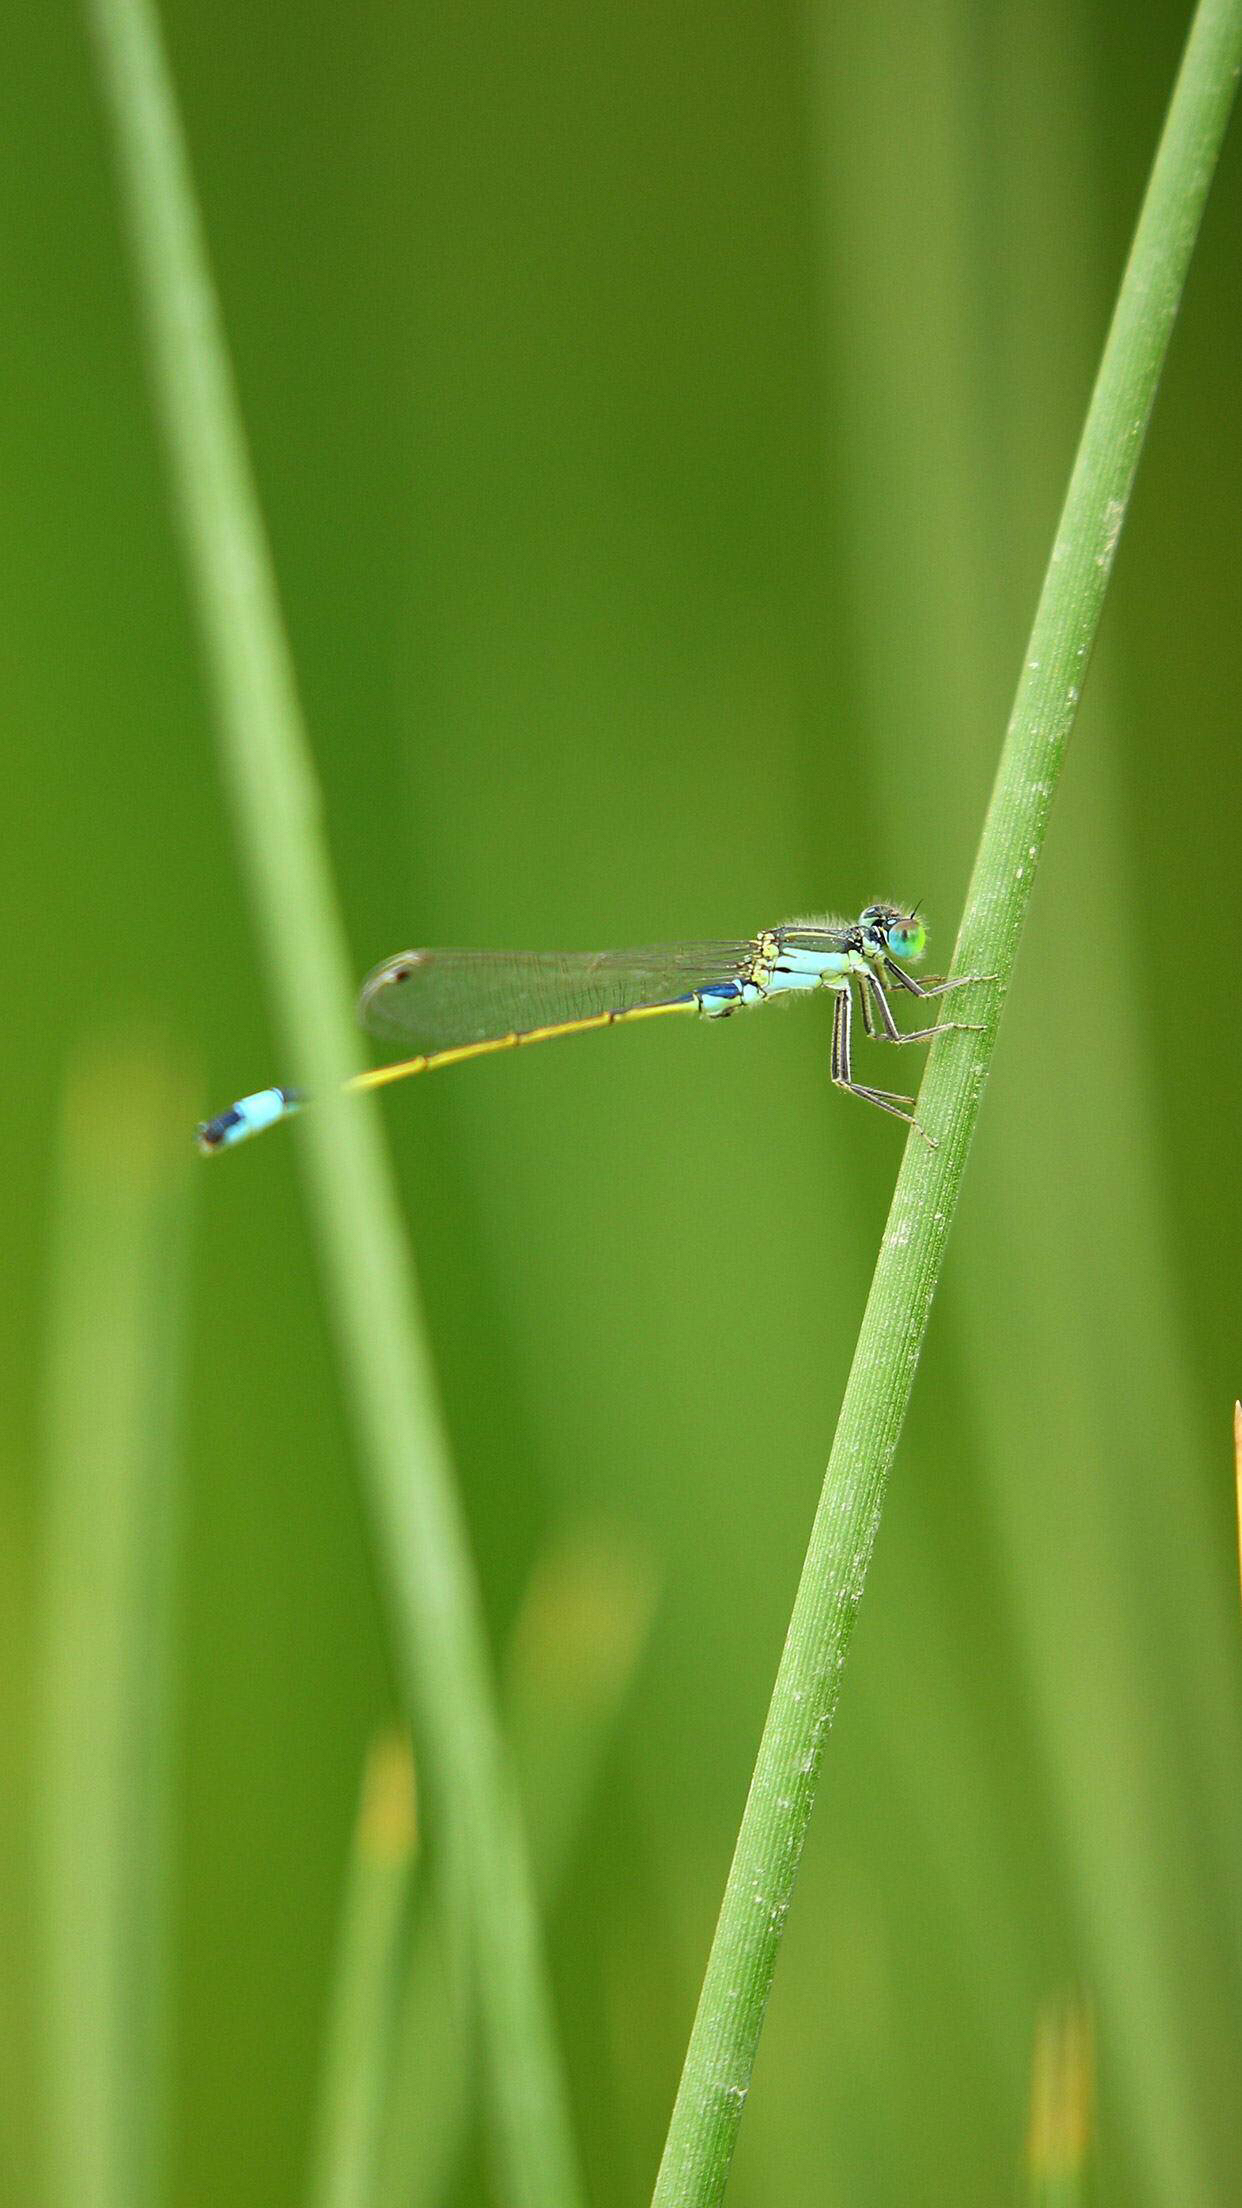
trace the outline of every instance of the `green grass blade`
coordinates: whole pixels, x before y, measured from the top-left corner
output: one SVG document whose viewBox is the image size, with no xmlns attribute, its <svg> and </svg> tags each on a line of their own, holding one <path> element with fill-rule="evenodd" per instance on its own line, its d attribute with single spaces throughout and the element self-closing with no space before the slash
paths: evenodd
<svg viewBox="0 0 1242 2208">
<path fill-rule="evenodd" d="M 653 1572 L 644 1556 L 612 1534 L 580 1531 L 552 1542 L 538 1560 L 513 1627 L 504 1669 L 506 1720 L 527 1813 L 540 1891 L 550 1898 L 557 1893 L 581 1830 L 618 1717 L 646 1643 L 654 1600 Z"/>
<path fill-rule="evenodd" d="M 375 2199 L 382 2126 L 391 2083 L 403 1942 L 417 1839 L 413 1763 L 407 1741 L 396 1735 L 376 1741 L 367 1760 L 348 1869 L 319 2115 L 320 2138 L 310 2198 L 315 2208 L 370 2208 Z"/>
<path fill-rule="evenodd" d="M 1038 2021 L 1033 2059 L 1027 2151 L 1028 2200 L 1031 2208 L 1081 2208 L 1086 2198 L 1087 2171 L 1093 2131 L 1094 2051 L 1091 2016 L 1079 1999 L 1048 2004 Z"/>
<path fill-rule="evenodd" d="M 578 2180 L 526 1855 L 500 1737 L 480 1606 L 408 1250 L 373 1110 L 338 1095 L 354 1066 L 349 960 L 334 897 L 316 787 L 171 82 L 149 0 L 89 0 L 112 122 L 154 375 L 218 710 L 224 768 L 270 973 L 297 1078 L 322 1100 L 303 1125 L 307 1181 L 352 1409 L 361 1435 L 371 1517 L 433 1821 L 438 1820 L 470 1907 L 480 2003 L 508 2198 L 529 2208 L 559 2208 L 578 2199 Z"/>
<path fill-rule="evenodd" d="M 1235 1493 L 1237 1528 L 1240 1583 L 1242 1583 L 1242 1402 L 1235 1402 L 1233 1423 L 1235 1462 Z"/>
<path fill-rule="evenodd" d="M 643 1559 L 611 1537 L 578 1535 L 555 1542 L 537 1564 L 515 1623 L 505 1666 L 506 1713 L 541 1895 L 554 1901 L 587 1813 L 595 1780 L 647 1636 L 653 1593 L 651 1574 Z M 469 2063 L 471 2014 L 468 1998 L 455 1977 L 434 1910 L 423 1910 L 413 1928 L 379 2196 L 385 2208 L 431 2208 L 447 2196 L 464 2151 L 473 2096 Z"/>
<path fill-rule="evenodd" d="M 62 1125 L 51 1293 L 47 1419 L 47 1545 L 44 1596 L 43 1764 L 40 1805 L 49 2200 L 58 2208 L 152 2208 L 161 2197 L 167 2112 L 165 2003 L 172 1578 L 177 1516 L 176 1430 L 188 1167 L 182 1129 L 190 1092 L 140 1051 L 119 1051 L 82 1065 L 70 1083 Z"/>
<path fill-rule="evenodd" d="M 1201 214 L 1229 117 L 1242 51 L 1242 7 L 1237 0 L 1203 0 L 1194 19 L 1107 341 L 1040 598 L 970 888 L 953 970 L 997 977 L 964 999 L 986 1032 L 949 1039 L 932 1052 L 918 1113 L 940 1142 L 934 1152 L 912 1138 L 901 1166 L 715 1935 L 654 2196 L 658 2208 L 700 2208 L 721 2198 L 727 2178 L 848 1642 L 863 1590 L 888 1474 L 910 1394 L 1054 792 Z"/>
</svg>

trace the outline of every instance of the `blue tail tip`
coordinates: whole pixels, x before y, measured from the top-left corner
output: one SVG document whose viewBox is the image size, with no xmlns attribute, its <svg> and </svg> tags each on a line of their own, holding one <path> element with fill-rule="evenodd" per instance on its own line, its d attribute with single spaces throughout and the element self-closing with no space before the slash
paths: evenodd
<svg viewBox="0 0 1242 2208">
<path fill-rule="evenodd" d="M 304 1100 L 300 1092 L 294 1089 L 272 1088 L 238 1100 L 224 1112 L 200 1124 L 195 1131 L 195 1141 L 200 1153 L 209 1155 L 248 1139 L 296 1111 Z"/>
<path fill-rule="evenodd" d="M 225 1112 L 199 1124 L 195 1129 L 194 1138 L 196 1146 L 201 1154 L 210 1154 L 228 1145 L 230 1140 L 237 1139 L 233 1131 L 240 1126 L 240 1115 L 234 1107 Z"/>
</svg>

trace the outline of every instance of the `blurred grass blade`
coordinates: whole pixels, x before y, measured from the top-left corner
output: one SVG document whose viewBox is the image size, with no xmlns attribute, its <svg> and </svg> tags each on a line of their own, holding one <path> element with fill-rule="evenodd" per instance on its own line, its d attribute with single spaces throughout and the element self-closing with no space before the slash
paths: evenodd
<svg viewBox="0 0 1242 2208">
<path fill-rule="evenodd" d="M 432 1823 L 468 1908 L 506 2194 L 518 2208 L 568 2208 L 580 2197 L 575 2157 L 524 1843 L 496 1716 L 484 1624 L 408 1252 L 372 1106 L 339 1094 L 355 1065 L 350 968 L 322 830 L 319 801 L 170 77 L 150 0 L 88 0 L 118 151 L 131 239 L 196 601 L 217 696 L 222 758 L 294 1079 L 321 1100 L 302 1128 L 308 1187 L 348 1389 L 362 1442 L 371 1518 Z"/>
<path fill-rule="evenodd" d="M 320 2139 L 311 2198 L 314 2208 L 369 2208 L 375 2202 L 381 2125 L 391 2082 L 400 1976 L 417 1837 L 413 1758 L 407 1740 L 398 1735 L 378 1739 L 367 1758 L 349 1863 L 319 2113 Z"/>
<path fill-rule="evenodd" d="M 1235 1403 L 1234 1422 L 1235 1466 L 1235 1487 L 1239 1559 L 1240 1589 L 1242 1589 L 1242 1401 Z"/>
<path fill-rule="evenodd" d="M 554 1900 L 586 1820 L 600 1767 L 646 1640 L 653 1604 L 653 1575 L 644 1558 L 610 1534 L 578 1532 L 551 1544 L 536 1566 L 511 1637 L 506 1668 L 506 1711 L 539 1886 L 546 1903 Z M 414 1927 L 389 2120 L 381 2197 L 385 2208 L 430 2208 L 445 2198 L 463 2157 L 473 2094 L 470 2066 L 471 2010 L 444 1950 L 443 1927 L 434 1921 L 435 1894 Z"/>
<path fill-rule="evenodd" d="M 1031 2208 L 1079 2208 L 1085 2197 L 1086 2167 L 1092 2139 L 1094 2095 L 1094 2038 L 1090 2014 L 1080 1999 L 1048 2003 L 1038 2020 L 1033 2057 L 1027 2158 Z"/>
<path fill-rule="evenodd" d="M 656 2208 L 706 2208 L 724 2192 L 848 1643 L 864 1587 L 892 1457 L 905 1415 L 1048 819 L 1181 293 L 1242 66 L 1242 0 L 1201 0 L 1190 33 L 1090 404 L 1034 621 L 975 866 L 952 971 L 996 977 L 968 1000 L 984 1031 L 953 1038 L 932 1051 L 919 1097 L 919 1121 L 936 1132 L 939 1148 L 907 1142 L 843 1403 L 831 1456 L 715 1934 L 654 2196 Z"/>
<path fill-rule="evenodd" d="M 47 1529 L 43 1655 L 43 1766 L 39 1801 L 49 2196 L 54 2208 L 152 2208 L 162 2197 L 166 2121 L 167 1843 L 172 1675 L 171 1592 L 179 1481 L 176 1448 L 187 1202 L 184 1118 L 191 1092 L 148 1053 L 119 1049 L 80 1064 L 69 1082 L 61 1131 L 50 1303 L 47 1396 Z"/>
<path fill-rule="evenodd" d="M 558 1891 L 582 1828 L 616 1722 L 648 1637 L 655 1595 L 653 1570 L 645 1557 L 609 1531 L 583 1529 L 550 1543 L 536 1564 L 510 1640 L 505 1669 L 505 1707 L 540 1889 L 549 1900 Z"/>
</svg>

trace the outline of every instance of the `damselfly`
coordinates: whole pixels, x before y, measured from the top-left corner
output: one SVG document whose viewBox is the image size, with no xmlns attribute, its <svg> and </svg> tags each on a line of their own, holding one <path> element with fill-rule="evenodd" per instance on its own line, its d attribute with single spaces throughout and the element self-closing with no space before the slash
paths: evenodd
<svg viewBox="0 0 1242 2208">
<path fill-rule="evenodd" d="M 347 1084 L 351 1090 L 369 1089 L 511 1048 L 677 1012 L 716 1020 L 766 1002 L 825 989 L 832 997 L 831 1079 L 836 1086 L 909 1123 L 934 1147 L 934 1140 L 913 1117 L 913 1099 L 854 1081 L 851 1028 L 856 997 L 866 1035 L 895 1045 L 921 1042 L 943 1033 L 971 1031 L 964 1022 L 900 1031 L 888 995 L 893 987 L 926 1002 L 985 977 L 920 982 L 904 968 L 923 957 L 928 930 L 918 913 L 876 902 L 852 922 L 823 919 L 792 921 L 747 941 L 685 944 L 599 953 L 534 953 L 457 949 L 405 951 L 373 971 L 360 994 L 360 1020 L 373 1035 L 411 1045 L 416 1055 L 361 1073 Z M 296 1089 L 271 1088 L 246 1097 L 196 1130 L 199 1147 L 208 1153 L 232 1146 L 301 1109 L 307 1099 Z"/>
</svg>

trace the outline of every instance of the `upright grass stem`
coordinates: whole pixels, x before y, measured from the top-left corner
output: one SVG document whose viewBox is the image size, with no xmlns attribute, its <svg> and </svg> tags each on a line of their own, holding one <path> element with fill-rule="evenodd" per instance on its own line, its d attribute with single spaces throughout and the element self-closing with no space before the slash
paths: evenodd
<svg viewBox="0 0 1242 2208">
<path fill-rule="evenodd" d="M 349 1395 L 362 1441 L 371 1517 L 434 1827 L 466 1894 L 506 2200 L 523 2208 L 570 2208 L 579 2190 L 526 1853 L 498 1724 L 481 1608 L 421 1317 L 416 1281 L 372 1107 L 339 1096 L 355 1065 L 349 1016 L 350 969 L 320 821 L 320 805 L 171 81 L 151 0 L 87 0 L 111 115 L 154 377 L 218 712 L 223 765 L 271 979 L 297 1078 L 323 1101 L 303 1125 L 307 1182 Z"/>
<path fill-rule="evenodd" d="M 526 1811 L 535 1875 L 543 1900 L 554 1901 L 583 1822 L 595 1780 L 645 1639 L 653 1589 L 642 1559 L 611 1538 L 579 1535 L 560 1540 L 539 1559 L 518 1614 L 503 1670 L 506 1729 Z M 414 1916 L 397 2035 L 394 2081 L 386 2109 L 376 2208 L 431 2208 L 451 2198 L 477 2097 L 469 2057 L 472 2015 L 443 1946 L 444 1912 L 434 1904 Z"/>
<path fill-rule="evenodd" d="M 48 2208 L 151 2208 L 166 2195 L 169 1773 L 173 1716 L 173 1588 L 179 1514 L 178 1431 L 190 1164 L 178 1128 L 191 1100 L 187 1086 L 145 1044 L 93 1048 L 70 1075 L 62 1118 L 50 1290 L 47 1408 L 42 1771 L 38 1793 L 44 1878 L 41 1936 L 47 2101 Z"/>
<path fill-rule="evenodd" d="M 1033 2061 L 1027 2147 L 1028 2208 L 1080 2208 L 1085 2196 L 1094 2122 L 1094 2037 L 1090 2013 L 1079 1998 L 1047 2003 L 1038 2020 Z"/>
<path fill-rule="evenodd" d="M 391 2100 L 404 1930 L 416 1862 L 417 1836 L 414 1764 L 407 1739 L 391 1734 L 374 1742 L 367 1760 L 348 1867 L 319 2109 L 319 2142 L 310 2197 L 311 2208 L 373 2208 L 378 2198 L 378 2165 L 387 2107 Z"/>
<path fill-rule="evenodd" d="M 1078 701 L 1176 312 L 1242 64 L 1242 0 L 1200 0 L 1170 105 L 1049 561 L 968 894 L 952 971 L 996 978 L 957 1002 L 986 1024 L 983 1033 L 953 1037 L 932 1050 L 918 1114 L 939 1140 L 934 1152 L 912 1137 L 899 1173 L 723 1900 L 654 2195 L 655 2208 L 705 2208 L 723 2195 L 845 1658 L 874 1544 L 888 1473 L 906 1411 L 1061 764 Z"/>
<path fill-rule="evenodd" d="M 1234 1434 L 1236 1497 L 1240 1585 L 1242 1583 L 1242 1402 L 1236 1402 L 1234 1410 Z"/>
</svg>

